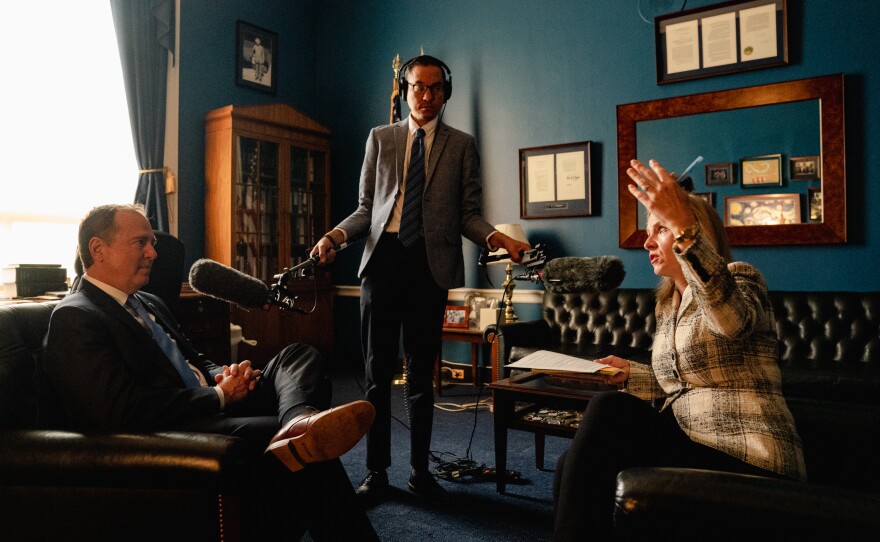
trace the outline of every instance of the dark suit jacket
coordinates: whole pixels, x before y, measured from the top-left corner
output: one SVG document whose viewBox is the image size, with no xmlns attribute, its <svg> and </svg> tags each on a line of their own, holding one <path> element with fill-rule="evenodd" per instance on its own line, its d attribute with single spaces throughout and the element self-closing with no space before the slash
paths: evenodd
<svg viewBox="0 0 880 542">
<path fill-rule="evenodd" d="M 481 217 L 481 202 L 480 161 L 475 140 L 471 135 L 438 122 L 427 166 L 423 200 L 423 230 L 431 272 L 438 285 L 446 290 L 464 286 L 464 266 L 462 250 L 462 235 L 482 247 L 486 246 L 485 239 L 495 228 Z M 361 173 L 358 209 L 336 226 L 347 231 L 350 242 L 367 236 L 359 274 L 363 273 L 381 236 L 391 219 L 395 200 L 400 194 L 404 171 L 408 125 L 408 118 L 395 124 L 373 128 L 368 139 Z"/>
<path fill-rule="evenodd" d="M 45 341 L 40 369 L 50 384 L 49 390 L 66 426 L 81 430 L 110 431 L 130 431 L 168 429 L 197 418 L 204 418 L 222 413 L 217 392 L 209 387 L 186 389 L 180 376 L 147 330 L 110 296 L 84 279 L 76 291 L 64 298 L 54 309 Z M 176 321 L 160 298 L 145 292 L 137 293 L 162 326 L 169 330 L 186 358 L 204 374 L 209 384 L 213 384 L 213 375 L 221 371 L 219 367 L 196 351 L 178 329 Z"/>
</svg>

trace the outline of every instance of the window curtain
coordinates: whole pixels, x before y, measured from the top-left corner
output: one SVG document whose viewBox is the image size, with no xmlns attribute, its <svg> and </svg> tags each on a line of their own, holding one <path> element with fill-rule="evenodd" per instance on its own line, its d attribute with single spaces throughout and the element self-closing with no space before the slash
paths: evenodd
<svg viewBox="0 0 880 542">
<path fill-rule="evenodd" d="M 174 0 L 110 0 L 114 24 L 121 62 L 136 156 L 140 170 L 134 202 L 143 204 L 154 229 L 168 232 L 168 213 L 165 191 L 164 148 L 166 102 L 167 52 L 174 52 L 174 26 L 175 7 Z"/>
</svg>

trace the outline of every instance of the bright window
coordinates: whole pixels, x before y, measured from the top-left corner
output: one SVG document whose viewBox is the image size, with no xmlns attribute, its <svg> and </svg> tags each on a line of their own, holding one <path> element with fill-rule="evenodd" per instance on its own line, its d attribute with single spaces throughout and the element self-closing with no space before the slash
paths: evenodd
<svg viewBox="0 0 880 542">
<path fill-rule="evenodd" d="M 116 39 L 109 1 L 71 2 L 67 0 L 51 0 L 47 2 L 4 2 L 0 8 L 9 54 L 3 78 L 3 98 L 0 102 L 0 130 L 3 134 L 0 152 L 0 265 L 19 263 L 59 263 L 68 269 L 68 276 L 72 277 L 78 222 L 91 207 L 107 203 L 129 203 L 133 201 L 138 177 Z"/>
</svg>

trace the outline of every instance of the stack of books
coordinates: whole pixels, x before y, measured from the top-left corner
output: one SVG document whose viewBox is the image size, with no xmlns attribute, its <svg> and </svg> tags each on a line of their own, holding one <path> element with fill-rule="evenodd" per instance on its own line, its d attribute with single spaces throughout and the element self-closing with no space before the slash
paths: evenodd
<svg viewBox="0 0 880 542">
<path fill-rule="evenodd" d="M 12 299 L 16 298 L 41 296 L 49 293 L 64 292 L 68 291 L 67 270 L 59 264 L 13 264 L 0 269 L 0 298 Z"/>
</svg>

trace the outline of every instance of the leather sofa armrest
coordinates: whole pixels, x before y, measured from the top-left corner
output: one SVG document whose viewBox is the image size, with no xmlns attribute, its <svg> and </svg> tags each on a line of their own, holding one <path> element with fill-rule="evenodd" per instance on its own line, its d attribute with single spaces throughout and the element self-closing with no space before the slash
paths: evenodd
<svg viewBox="0 0 880 542">
<path fill-rule="evenodd" d="M 732 539 L 741 540 L 759 535 L 762 539 L 774 536 L 789 540 L 826 535 L 838 540 L 866 539 L 880 531 L 880 495 L 788 480 L 715 471 L 683 468 L 631 468 L 618 473 L 614 511 L 615 529 L 620 540 L 645 540 L 657 537 L 659 533 L 684 530 L 678 534 L 686 538 Z"/>
<path fill-rule="evenodd" d="M 502 324 L 497 326 L 499 336 L 503 337 L 506 344 L 510 346 L 529 346 L 536 347 L 545 345 L 551 341 L 551 328 L 545 320 L 534 320 Z"/>
<path fill-rule="evenodd" d="M 102 434 L 86 435 L 79 433 L 55 430 L 16 430 L 0 432 L 0 479 L 3 485 L 50 486 L 132 487 L 161 489 L 174 488 L 208 489 L 230 488 L 243 482 L 246 451 L 244 442 L 235 437 L 216 434 L 181 432 L 171 432 L 140 434 Z"/>
<path fill-rule="evenodd" d="M 497 325 L 498 356 L 498 361 L 501 369 L 510 362 L 511 349 L 515 346 L 541 348 L 554 344 L 549 324 L 544 320 L 522 321 Z"/>
</svg>

